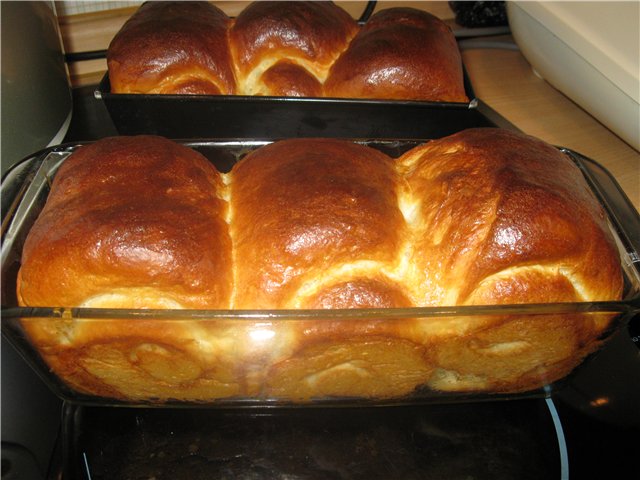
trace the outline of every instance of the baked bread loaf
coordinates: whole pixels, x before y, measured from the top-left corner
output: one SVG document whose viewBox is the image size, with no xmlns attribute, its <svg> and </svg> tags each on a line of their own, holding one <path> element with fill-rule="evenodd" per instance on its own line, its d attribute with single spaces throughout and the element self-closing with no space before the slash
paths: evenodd
<svg viewBox="0 0 640 480">
<path fill-rule="evenodd" d="M 609 314 L 482 315 L 434 316 L 426 318 L 375 316 L 321 316 L 336 309 L 390 308 L 590 301 L 619 299 L 622 289 L 621 262 L 604 214 L 576 166 L 563 153 L 538 139 L 501 129 L 470 129 L 414 148 L 396 159 L 365 145 L 337 139 L 296 139 L 279 141 L 253 150 L 225 173 L 218 172 L 203 156 L 186 147 L 155 136 L 114 137 L 81 147 L 66 160 L 55 177 L 49 199 L 26 240 L 17 286 L 20 305 L 37 306 L 260 310 L 320 310 L 314 318 L 234 320 L 185 313 L 181 320 L 146 317 L 134 319 L 23 319 L 25 330 L 48 364 L 67 384 L 83 393 L 130 401 L 177 401 L 206 402 L 229 397 L 299 401 L 331 397 L 398 398 L 419 390 L 480 392 L 523 392 L 562 378 L 598 347 L 611 325 Z"/>
<path fill-rule="evenodd" d="M 233 19 L 208 2 L 147 2 L 128 20 L 109 45 L 107 60 L 112 93 L 247 95 L 397 99 L 462 102 L 468 101 L 464 88 L 461 57 L 453 33 L 445 23 L 427 12 L 409 8 L 393 8 L 376 13 L 363 29 L 344 9 L 329 1 L 260 1 L 251 3 Z"/>
</svg>

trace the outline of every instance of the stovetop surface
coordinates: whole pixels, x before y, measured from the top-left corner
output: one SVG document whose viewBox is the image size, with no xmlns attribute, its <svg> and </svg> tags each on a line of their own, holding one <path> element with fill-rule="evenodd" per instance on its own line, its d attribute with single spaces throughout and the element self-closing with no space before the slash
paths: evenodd
<svg viewBox="0 0 640 480">
<path fill-rule="evenodd" d="M 66 414 L 77 417 L 71 421 L 75 463 L 69 471 L 74 478 L 101 479 L 163 479 L 188 478 L 192 480 L 245 478 L 250 479 L 367 479 L 492 479 L 496 480 L 557 478 L 561 468 L 553 420 L 543 400 L 451 406 L 440 405 L 365 409 L 346 408 L 251 411 L 127 409 L 74 409 Z"/>
<path fill-rule="evenodd" d="M 194 409 L 110 408 L 65 405 L 61 434 L 49 474 L 51 479 L 173 479 L 177 478 L 266 479 L 477 479 L 627 478 L 638 471 L 635 457 L 640 431 L 640 318 L 636 317 L 612 339 L 605 348 L 572 376 L 567 385 L 551 399 L 533 399 L 467 404 L 406 406 L 369 408 L 234 410 Z M 118 134 L 103 103 L 93 97 L 93 86 L 75 90 L 73 120 L 65 141 L 87 141 Z"/>
</svg>

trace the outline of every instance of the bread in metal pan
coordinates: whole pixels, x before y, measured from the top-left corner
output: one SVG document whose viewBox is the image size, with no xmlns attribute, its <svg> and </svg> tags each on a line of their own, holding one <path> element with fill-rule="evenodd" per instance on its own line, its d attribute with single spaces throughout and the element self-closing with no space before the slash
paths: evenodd
<svg viewBox="0 0 640 480">
<path fill-rule="evenodd" d="M 262 1 L 249 3 L 233 20 L 208 2 L 147 2 L 128 20 L 109 45 L 107 60 L 112 93 L 247 95 L 397 99 L 468 102 L 463 82 L 461 56 L 451 29 L 440 19 L 424 11 L 408 8 L 392 8 L 376 13 L 363 28 L 342 8 L 330 1 Z"/>
<path fill-rule="evenodd" d="M 533 137 L 498 129 L 473 129 L 417 146 L 396 160 L 370 147 L 338 139 L 291 139 L 263 146 L 244 157 L 229 173 L 220 174 L 194 151 L 155 136 L 123 137 L 101 140 L 74 153 L 56 175 L 48 203 L 29 234 L 17 285 L 21 305 L 159 308 L 306 309 L 367 308 L 592 301 L 619 299 L 623 287 L 619 256 L 605 216 L 576 166 L 562 152 Z M 522 392 L 563 377 L 599 346 L 611 316 L 577 314 L 443 316 L 419 319 L 301 319 L 297 321 L 198 320 L 185 315 L 185 320 L 23 320 L 28 334 L 52 369 L 65 381 L 81 392 L 126 400 L 159 400 L 206 401 L 233 396 L 301 401 L 332 396 L 390 398 L 404 396 L 423 386 L 437 391 Z"/>
</svg>

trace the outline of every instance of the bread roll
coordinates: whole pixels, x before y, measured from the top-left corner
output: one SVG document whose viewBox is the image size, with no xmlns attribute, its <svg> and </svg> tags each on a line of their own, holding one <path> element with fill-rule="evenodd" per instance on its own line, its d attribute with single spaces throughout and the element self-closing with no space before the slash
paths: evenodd
<svg viewBox="0 0 640 480">
<path fill-rule="evenodd" d="M 399 159 L 400 168 L 408 182 L 415 233 L 409 262 L 418 273 L 415 304 L 438 305 L 462 305 L 576 302 L 619 298 L 622 288 L 619 256 L 614 248 L 603 210 L 593 196 L 577 167 L 555 148 L 535 138 L 498 129 L 472 129 L 415 148 Z M 495 391 L 527 390 L 544 378 L 555 379 L 575 367 L 586 354 L 595 349 L 610 320 L 608 315 L 506 316 L 467 319 L 440 331 L 431 323 L 421 323 L 425 337 L 442 337 L 431 349 L 438 367 L 428 383 L 433 389 L 470 391 L 488 388 Z"/>
<path fill-rule="evenodd" d="M 424 11 L 408 8 L 394 8 L 381 11 L 373 15 L 350 44 L 348 48 L 332 67 L 325 84 L 325 95 L 330 97 L 403 99 L 408 100 L 424 100 L 450 102 L 468 102 L 464 88 L 461 56 L 453 33 L 447 25 L 436 17 Z"/>
<path fill-rule="evenodd" d="M 145 2 L 123 26 L 110 43 L 107 53 L 107 62 L 111 89 L 113 93 L 154 94 L 188 94 L 231 95 L 236 93 L 236 84 L 227 41 L 229 19 L 223 11 L 208 2 L 193 2 L 189 1 L 169 2 Z"/>
<path fill-rule="evenodd" d="M 415 250 L 409 261 L 421 272 L 438 272 L 438 278 L 421 277 L 415 302 L 422 305 L 457 305 L 583 301 L 614 297 L 619 293 L 620 283 L 612 284 L 611 279 L 619 276 L 620 260 L 612 251 L 611 240 L 604 213 L 576 166 L 559 150 L 537 139 L 501 129 L 472 129 L 414 148 L 397 161 L 407 183 L 416 233 L 413 243 Z M 426 287 L 440 281 L 444 288 L 436 290 Z"/>
<path fill-rule="evenodd" d="M 323 83 L 332 64 L 345 49 L 359 27 L 354 19 L 345 11 L 331 2 L 300 1 L 296 2 L 263 1 L 250 3 L 236 18 L 229 32 L 229 42 L 242 95 L 255 95 L 321 96 L 321 83 Z"/>
<path fill-rule="evenodd" d="M 78 149 L 60 168 L 45 206 L 25 243 L 23 253 L 28 260 L 22 267 L 18 280 L 19 301 L 26 305 L 156 308 L 228 308 L 232 287 L 231 245 L 226 218 L 227 206 L 221 174 L 199 153 L 160 137 L 140 136 L 108 138 Z"/>
<path fill-rule="evenodd" d="M 232 230 L 236 256 L 244 260 L 236 263 L 236 289 L 234 307 L 242 309 L 259 309 L 316 308 L 322 305 L 333 306 L 327 295 L 338 298 L 347 294 L 336 286 L 353 289 L 352 279 L 366 281 L 371 289 L 378 288 L 368 301 L 365 295 L 357 295 L 351 302 L 363 302 L 362 307 L 381 307 L 407 306 L 407 301 L 401 302 L 403 287 L 395 282 L 376 283 L 371 266 L 393 268 L 405 234 L 405 223 L 397 202 L 398 179 L 392 159 L 372 148 L 341 140 L 325 139 L 294 139 L 265 146 L 251 153 L 234 167 L 231 185 L 232 211 Z"/>
<path fill-rule="evenodd" d="M 141 136 L 108 138 L 80 148 L 63 163 L 55 177 L 47 202 L 24 245 L 22 266 L 17 281 L 18 300 L 21 305 L 102 308 L 218 309 L 228 307 L 232 290 L 231 242 L 226 221 L 227 209 L 221 175 L 205 158 L 193 150 L 159 137 Z M 27 331 L 53 370 L 69 385 L 81 392 L 114 398 L 168 398 L 178 387 L 180 398 L 206 398 L 212 395 L 234 395 L 240 390 L 224 367 L 224 358 L 215 370 L 211 370 L 212 351 L 222 347 L 212 326 L 198 321 L 108 320 L 70 320 L 64 319 L 23 320 Z"/>
<path fill-rule="evenodd" d="M 307 401 L 334 397 L 399 398 L 416 391 L 519 392 L 530 390 L 563 377 L 596 349 L 611 326 L 610 314 L 471 315 L 392 318 L 329 315 L 337 309 L 461 306 L 609 300 L 621 298 L 622 278 L 619 256 L 604 213 L 575 165 L 563 153 L 538 139 L 502 129 L 471 129 L 415 147 L 395 160 L 373 148 L 345 140 L 313 138 L 284 140 L 254 150 L 223 175 L 192 150 L 158 137 L 121 137 L 102 140 L 78 150 L 60 167 L 45 207 L 25 243 L 17 287 L 20 305 L 191 309 L 278 310 L 320 309 L 328 314 L 288 320 L 199 319 L 186 312 L 182 320 L 152 318 L 99 320 L 47 319 L 23 320 L 28 334 L 52 369 L 68 384 L 83 393 L 130 401 L 169 401 L 207 402 L 230 397 Z"/>
<path fill-rule="evenodd" d="M 429 13 L 411 8 L 391 8 L 375 14 L 363 28 L 343 9 L 330 1 L 261 1 L 249 3 L 233 20 L 208 2 L 146 2 L 126 23 L 110 44 L 107 57 L 111 91 L 117 93 L 256 95 L 295 97 L 335 97 L 467 102 L 462 75 L 462 62 L 455 38 L 447 25 Z"/>
</svg>

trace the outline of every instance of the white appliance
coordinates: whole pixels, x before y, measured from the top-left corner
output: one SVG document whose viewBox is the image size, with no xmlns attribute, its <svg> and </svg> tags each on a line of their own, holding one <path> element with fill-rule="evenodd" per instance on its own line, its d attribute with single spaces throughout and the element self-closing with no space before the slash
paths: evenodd
<svg viewBox="0 0 640 480">
<path fill-rule="evenodd" d="M 516 1 L 507 2 L 507 13 L 512 34 L 522 53 L 539 75 L 591 114 L 635 149 L 640 151 L 640 2 L 634 1 Z"/>
</svg>

